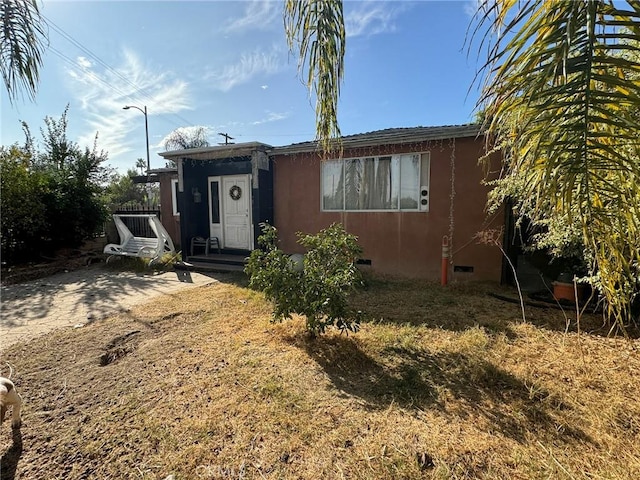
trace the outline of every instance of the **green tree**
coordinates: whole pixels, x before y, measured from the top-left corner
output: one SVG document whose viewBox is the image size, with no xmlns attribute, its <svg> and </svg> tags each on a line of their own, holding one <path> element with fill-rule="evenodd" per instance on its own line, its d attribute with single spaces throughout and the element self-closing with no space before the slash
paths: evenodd
<svg viewBox="0 0 640 480">
<path fill-rule="evenodd" d="M 49 225 L 46 213 L 46 206 L 42 199 L 48 190 L 45 176 L 32 170 L 31 154 L 25 149 L 15 145 L 8 147 L 0 146 L 0 209 L 1 213 L 0 230 L 1 255 L 4 263 L 12 263 L 28 260 L 32 252 L 39 252 L 41 248 L 39 244 L 41 238 L 45 236 Z"/>
<path fill-rule="evenodd" d="M 75 142 L 67 138 L 68 117 L 68 105 L 59 119 L 44 117 L 45 128 L 41 129 L 42 149 L 36 156 L 36 168 L 46 173 L 49 183 L 49 193 L 44 197 L 50 222 L 51 248 L 55 249 L 63 247 L 77 247 L 86 239 L 101 231 L 107 211 L 101 200 L 102 186 L 108 179 L 109 171 L 103 164 L 107 159 L 106 152 L 97 150 L 97 134 L 92 148 L 87 147 L 83 149 Z"/>
<path fill-rule="evenodd" d="M 87 147 L 83 149 L 67 138 L 67 108 L 61 116 L 58 120 L 46 116 L 41 145 L 36 145 L 27 125 L 23 125 L 27 138 L 26 144 L 22 149 L 16 146 L 3 150 L 2 190 L 0 196 L 3 202 L 2 207 L 7 209 L 0 218 L 3 235 L 8 232 L 7 243 L 3 237 L 4 260 L 14 262 L 24 259 L 24 255 L 31 255 L 32 260 L 42 254 L 50 255 L 60 248 L 78 247 L 85 240 L 102 231 L 107 212 L 102 199 L 102 191 L 110 170 L 102 165 L 108 157 L 105 152 L 97 150 L 97 136 L 92 148 Z M 32 216 L 20 214 L 25 207 L 16 202 L 29 205 L 32 210 Z"/>
<path fill-rule="evenodd" d="M 271 225 L 262 224 L 263 233 L 258 240 L 260 247 L 251 253 L 245 271 L 250 276 L 250 287 L 264 292 L 267 299 L 274 303 L 273 321 L 281 321 L 295 314 L 305 316 L 308 333 L 313 337 L 332 326 L 344 331 L 357 331 L 359 327 L 359 313 L 352 310 L 349 305 L 348 300 L 351 293 L 361 282 L 360 273 L 354 264 L 361 252 L 356 237 L 346 232 L 340 224 L 334 224 L 315 235 L 305 235 L 298 233 L 298 242 L 308 250 L 303 259 L 297 262 L 278 248 L 277 229 Z"/>
<path fill-rule="evenodd" d="M 125 175 L 115 174 L 112 176 L 104 191 L 104 201 L 110 211 L 112 211 L 118 207 L 124 205 L 143 205 L 146 201 L 146 194 L 144 186 L 141 184 L 133 182 L 133 178 L 138 175 L 135 169 L 129 169 Z"/>
<path fill-rule="evenodd" d="M 632 302 L 638 290 L 640 254 L 640 166 L 638 153 L 640 94 L 638 44 L 640 37 L 640 3 L 593 0 L 579 2 L 531 0 L 517 3 L 506 1 L 487 2 L 477 17 L 479 27 L 488 28 L 485 43 L 490 45 L 488 60 L 484 67 L 485 79 L 480 104 L 485 114 L 485 128 L 505 158 L 505 168 L 492 200 L 499 202 L 509 195 L 515 202 L 517 213 L 539 224 L 548 224 L 555 233 L 569 225 L 577 227 L 589 265 L 592 281 L 606 299 L 610 314 L 622 325 L 629 320 Z"/>
<path fill-rule="evenodd" d="M 38 8 L 37 0 L 1 0 L 0 5 L 0 69 L 10 102 L 15 101 L 22 86 L 29 97 L 34 98 L 36 93 L 39 77 L 39 71 L 42 65 L 42 55 L 47 41 L 46 26 Z"/>
<path fill-rule="evenodd" d="M 142 158 L 138 158 L 136 161 L 135 169 L 136 168 L 140 169 L 140 175 L 144 175 L 144 173 L 147 167 L 147 165 L 146 161 Z"/>
</svg>

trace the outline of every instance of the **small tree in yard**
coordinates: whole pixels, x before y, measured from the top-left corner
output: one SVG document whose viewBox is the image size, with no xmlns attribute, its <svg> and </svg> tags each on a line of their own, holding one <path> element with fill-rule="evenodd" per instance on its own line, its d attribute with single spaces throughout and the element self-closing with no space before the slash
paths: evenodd
<svg viewBox="0 0 640 480">
<path fill-rule="evenodd" d="M 46 177 L 38 172 L 33 172 L 31 168 L 31 158 L 30 153 L 16 145 L 8 147 L 0 147 L 0 253 L 3 263 L 10 263 L 15 261 L 28 259 L 31 252 L 38 251 L 42 237 L 47 233 L 48 224 L 46 206 L 42 198 L 48 190 Z"/>
<path fill-rule="evenodd" d="M 278 248 L 277 229 L 269 224 L 262 224 L 263 234 L 257 239 L 261 248 L 252 252 L 245 270 L 250 279 L 250 287 L 264 292 L 268 300 L 274 303 L 273 320 L 278 321 L 290 318 L 293 313 L 305 316 L 307 330 L 313 338 L 319 333 L 324 333 L 327 327 L 334 326 L 342 332 L 356 332 L 359 328 L 359 312 L 354 311 L 349 305 L 348 300 L 350 294 L 361 282 L 361 275 L 354 262 L 362 252 L 356 237 L 346 232 L 341 224 L 334 224 L 315 235 L 305 235 L 298 232 L 298 242 L 308 249 L 301 269 L 291 257 Z"/>
<path fill-rule="evenodd" d="M 82 148 L 67 137 L 67 107 L 59 119 L 45 117 L 45 129 L 41 129 L 42 143 L 37 145 L 27 125 L 23 123 L 26 139 L 25 146 L 0 147 L 0 205 L 2 213 L 0 217 L 0 254 L 4 263 L 13 264 L 49 257 L 62 248 L 75 248 L 94 235 L 101 232 L 107 212 L 100 196 L 109 171 L 103 164 L 107 159 L 107 154 L 97 149 L 96 143 L 90 148 Z"/>
</svg>

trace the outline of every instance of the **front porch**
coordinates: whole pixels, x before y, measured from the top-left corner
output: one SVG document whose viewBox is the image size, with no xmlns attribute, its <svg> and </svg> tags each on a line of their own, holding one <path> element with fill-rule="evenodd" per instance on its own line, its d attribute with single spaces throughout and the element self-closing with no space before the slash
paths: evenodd
<svg viewBox="0 0 640 480">
<path fill-rule="evenodd" d="M 211 268 L 231 270 L 227 265 L 234 265 L 236 270 L 242 269 L 245 262 L 211 255 L 214 250 L 221 254 L 250 252 L 256 246 L 261 222 L 273 223 L 273 172 L 267 151 L 272 147 L 256 142 L 161 153 L 164 158 L 177 163 L 176 197 L 180 226 L 180 243 L 186 263 Z M 197 253 L 210 253 L 206 256 L 198 256 Z"/>
<path fill-rule="evenodd" d="M 185 261 L 180 262 L 175 265 L 175 269 L 202 272 L 242 272 L 246 264 L 250 251 L 229 254 L 229 253 L 214 254 L 214 253 L 187 256 Z"/>
</svg>

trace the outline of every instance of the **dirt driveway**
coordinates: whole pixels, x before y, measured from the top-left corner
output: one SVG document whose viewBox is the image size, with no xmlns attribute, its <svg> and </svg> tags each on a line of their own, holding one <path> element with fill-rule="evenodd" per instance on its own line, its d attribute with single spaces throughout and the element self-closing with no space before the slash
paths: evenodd
<svg viewBox="0 0 640 480">
<path fill-rule="evenodd" d="M 58 328 L 79 326 L 120 311 L 125 311 L 136 305 L 152 301 L 155 296 L 177 292 L 182 289 L 211 283 L 217 281 L 213 276 L 184 271 L 143 273 L 116 271 L 106 268 L 102 265 L 95 265 L 19 284 L 2 286 L 0 290 L 0 352 L 16 342 L 29 340 Z"/>
</svg>

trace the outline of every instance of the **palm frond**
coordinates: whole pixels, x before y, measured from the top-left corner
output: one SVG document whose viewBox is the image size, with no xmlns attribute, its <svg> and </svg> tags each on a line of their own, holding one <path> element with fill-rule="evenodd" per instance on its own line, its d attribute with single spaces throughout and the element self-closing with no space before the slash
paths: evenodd
<svg viewBox="0 0 640 480">
<path fill-rule="evenodd" d="M 10 102 L 14 102 L 19 94 L 23 89 L 32 100 L 35 96 L 39 79 L 39 72 L 42 65 L 42 55 L 45 47 L 47 35 L 45 28 L 45 23 L 38 9 L 37 0 L 1 0 L 0 5 L 1 26 L 0 35 L 0 69 Z"/>
<path fill-rule="evenodd" d="M 338 0 L 287 0 L 285 4 L 284 23 L 290 51 L 296 50 L 299 59 L 298 70 L 311 95 L 316 94 L 316 138 L 324 151 L 329 151 L 335 148 L 336 142 L 341 136 L 337 118 L 338 102 L 344 68 L 345 36 L 342 1 Z"/>
<path fill-rule="evenodd" d="M 490 45 L 488 59 L 483 68 L 485 80 L 479 106 L 485 110 L 486 128 L 502 147 L 508 162 L 502 185 L 520 178 L 517 191 L 520 212 L 541 223 L 551 215 L 579 217 L 582 227 L 584 243 L 593 259 L 593 272 L 615 318 L 621 322 L 628 317 L 631 300 L 638 288 L 640 240 L 637 235 L 637 215 L 640 198 L 640 159 L 638 155 L 640 132 L 640 27 L 640 2 L 629 1 L 623 10 L 607 0 L 563 1 L 525 0 L 516 6 L 510 1 L 496 1 L 493 5 L 493 16 L 485 15 L 480 19 L 488 33 L 483 42 Z M 621 209 L 621 205 L 631 202 L 632 208 Z"/>
</svg>

